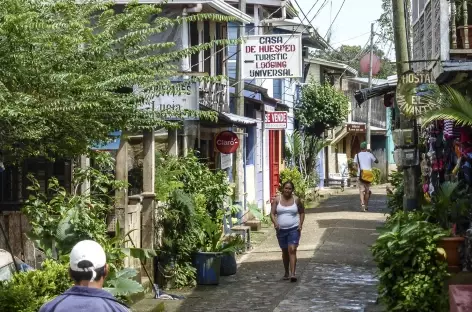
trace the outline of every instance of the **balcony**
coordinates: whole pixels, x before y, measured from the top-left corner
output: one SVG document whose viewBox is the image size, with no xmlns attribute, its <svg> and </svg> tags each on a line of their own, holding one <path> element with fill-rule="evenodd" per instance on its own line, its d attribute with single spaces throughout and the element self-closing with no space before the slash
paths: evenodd
<svg viewBox="0 0 472 312">
<path fill-rule="evenodd" d="M 468 13 L 472 8 L 468 0 L 411 0 L 412 16 L 412 60 L 417 61 L 412 63 L 413 71 L 431 71 L 434 77 L 438 77 L 445 71 L 450 71 L 459 70 L 457 64 L 467 62 L 472 62 L 472 18 L 470 18 Z"/>
<path fill-rule="evenodd" d="M 211 82 L 201 82 L 199 89 L 199 99 L 200 103 L 199 104 L 213 110 L 220 112 L 228 112 L 227 89 L 227 85 L 223 83 Z"/>
</svg>

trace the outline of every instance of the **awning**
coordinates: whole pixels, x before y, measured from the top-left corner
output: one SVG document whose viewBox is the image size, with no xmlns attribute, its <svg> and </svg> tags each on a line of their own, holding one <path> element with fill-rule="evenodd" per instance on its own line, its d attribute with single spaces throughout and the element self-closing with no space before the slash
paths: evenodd
<svg viewBox="0 0 472 312">
<path fill-rule="evenodd" d="M 256 119 L 251 118 L 237 115 L 236 114 L 221 112 L 218 117 L 218 118 L 222 120 L 234 124 L 232 125 L 247 126 L 256 126 L 259 121 Z"/>
<path fill-rule="evenodd" d="M 351 121 L 353 122 L 346 122 L 341 131 L 338 131 L 338 133 L 330 142 L 331 145 L 336 144 L 349 134 L 356 134 L 356 132 L 355 132 L 351 132 L 347 131 L 347 125 L 351 124 L 352 125 L 366 125 L 365 123 L 361 122 L 357 122 Z M 370 127 L 371 131 L 371 135 L 385 135 L 387 132 L 387 130 L 383 128 L 372 126 Z M 364 132 L 357 132 L 358 133 L 366 133 Z"/>
<path fill-rule="evenodd" d="M 121 131 L 117 131 L 110 133 L 110 137 L 112 137 L 112 141 L 108 143 L 100 144 L 98 144 L 92 147 L 92 150 L 100 150 L 105 151 L 118 150 L 119 148 L 120 143 Z"/>
<path fill-rule="evenodd" d="M 358 106 L 359 106 L 366 101 L 372 98 L 373 98 L 384 95 L 388 93 L 396 90 L 396 83 L 395 85 L 389 84 L 384 84 L 386 85 L 382 85 L 370 88 L 361 89 L 355 92 L 355 98 L 357 102 Z"/>
</svg>

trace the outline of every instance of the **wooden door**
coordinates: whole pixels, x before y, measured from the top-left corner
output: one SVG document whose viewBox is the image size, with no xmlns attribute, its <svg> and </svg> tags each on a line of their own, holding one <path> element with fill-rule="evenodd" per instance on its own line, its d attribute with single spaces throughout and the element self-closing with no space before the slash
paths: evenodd
<svg viewBox="0 0 472 312">
<path fill-rule="evenodd" d="M 271 130 L 269 132 L 269 159 L 270 181 L 270 195 L 272 199 L 275 195 L 276 196 L 280 181 L 280 174 L 279 170 L 280 164 L 280 138 L 279 131 Z"/>
</svg>

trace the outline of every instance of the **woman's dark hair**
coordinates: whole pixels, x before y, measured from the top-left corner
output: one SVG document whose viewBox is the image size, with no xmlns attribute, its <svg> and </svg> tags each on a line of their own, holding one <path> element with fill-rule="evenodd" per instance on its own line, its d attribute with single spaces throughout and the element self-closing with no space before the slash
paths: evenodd
<svg viewBox="0 0 472 312">
<path fill-rule="evenodd" d="M 74 271 L 70 269 L 69 268 L 69 272 L 71 277 L 76 283 L 80 283 L 82 281 L 88 281 L 92 280 L 93 272 L 89 271 Z M 93 281 L 99 281 L 103 276 L 104 278 L 106 274 L 106 270 L 104 265 L 103 267 L 95 269 L 96 275 L 96 276 Z M 87 262 L 91 265 L 83 264 L 87 266 L 84 267 L 90 267 L 94 266 L 88 261 L 84 260 L 79 263 L 79 269 L 81 266 L 82 262 Z"/>
<path fill-rule="evenodd" d="M 292 188 L 292 191 L 296 190 L 295 189 L 295 187 L 292 181 L 287 181 L 283 183 L 282 188 L 286 188 L 284 187 L 288 184 L 290 184 Z"/>
</svg>

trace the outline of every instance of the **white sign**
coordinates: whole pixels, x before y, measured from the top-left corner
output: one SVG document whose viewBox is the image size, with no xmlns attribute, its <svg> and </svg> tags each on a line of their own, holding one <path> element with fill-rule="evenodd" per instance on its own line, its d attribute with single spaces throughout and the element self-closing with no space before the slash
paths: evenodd
<svg viewBox="0 0 472 312">
<path fill-rule="evenodd" d="M 286 129 L 287 127 L 287 112 L 283 111 L 276 111 L 272 112 L 266 112 L 265 117 L 265 129 L 273 130 L 277 130 Z"/>
<path fill-rule="evenodd" d="M 196 83 L 188 83 L 176 82 L 166 90 L 160 92 L 165 95 L 158 96 L 153 98 L 150 103 L 145 104 L 141 109 L 153 109 L 157 111 L 169 111 L 176 110 L 174 111 L 193 110 L 199 110 L 199 91 Z M 168 117 L 167 120 L 180 119 L 178 118 Z M 188 120 L 197 119 L 193 117 L 187 117 Z"/>
<path fill-rule="evenodd" d="M 268 79 L 291 78 L 299 78 L 303 77 L 302 68 L 302 45 L 301 34 L 280 34 L 278 35 L 248 36 L 243 47 L 243 57 L 244 61 L 243 70 L 243 79 Z"/>
<path fill-rule="evenodd" d="M 232 167 L 232 154 L 226 154 L 220 153 L 221 161 L 221 169 L 224 169 Z"/>
</svg>

